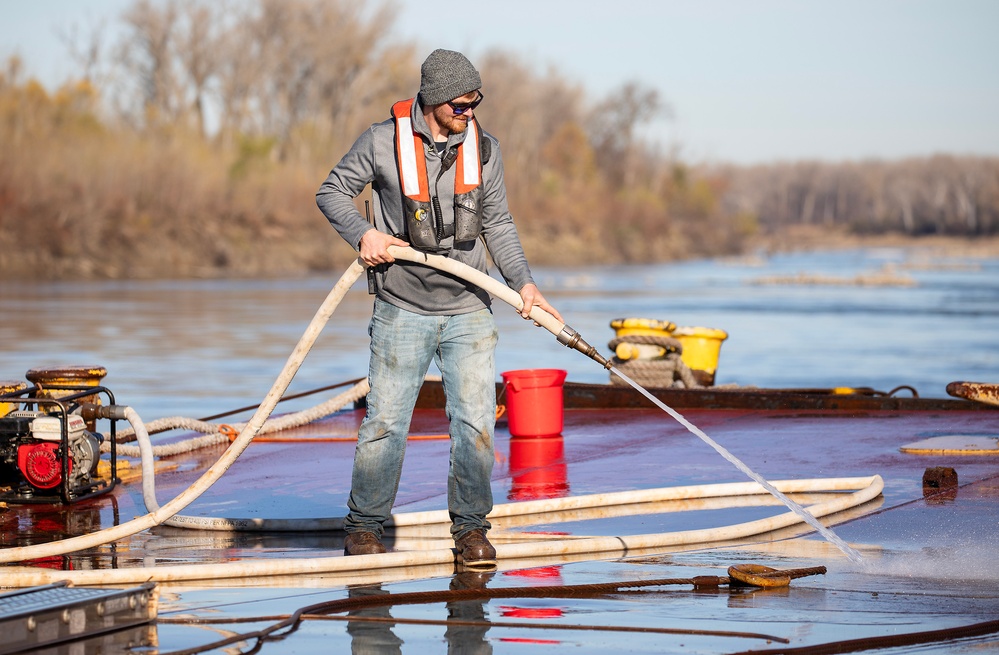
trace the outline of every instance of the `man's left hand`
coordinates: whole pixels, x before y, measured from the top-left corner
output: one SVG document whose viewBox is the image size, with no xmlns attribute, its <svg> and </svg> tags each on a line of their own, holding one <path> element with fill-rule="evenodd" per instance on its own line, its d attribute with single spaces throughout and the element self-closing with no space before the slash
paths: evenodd
<svg viewBox="0 0 999 655">
<path fill-rule="evenodd" d="M 520 313 L 524 319 L 530 319 L 530 312 L 534 306 L 539 307 L 552 315 L 560 322 L 565 323 L 558 311 L 548 303 L 536 285 L 532 284 L 526 284 L 520 291 L 520 295 L 523 302 L 523 307 Z"/>
</svg>

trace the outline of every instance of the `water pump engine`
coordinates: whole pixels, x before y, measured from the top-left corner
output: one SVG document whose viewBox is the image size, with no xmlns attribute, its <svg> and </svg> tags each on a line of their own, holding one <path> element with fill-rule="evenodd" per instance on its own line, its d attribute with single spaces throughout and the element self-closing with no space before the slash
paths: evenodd
<svg viewBox="0 0 999 655">
<path fill-rule="evenodd" d="M 92 488 L 100 459 L 100 446 L 104 436 L 89 431 L 84 418 L 77 414 L 49 414 L 39 411 L 24 410 L 12 412 L 0 419 L 0 484 L 10 486 L 19 497 L 60 496 L 64 487 L 70 496 L 83 495 Z"/>
</svg>

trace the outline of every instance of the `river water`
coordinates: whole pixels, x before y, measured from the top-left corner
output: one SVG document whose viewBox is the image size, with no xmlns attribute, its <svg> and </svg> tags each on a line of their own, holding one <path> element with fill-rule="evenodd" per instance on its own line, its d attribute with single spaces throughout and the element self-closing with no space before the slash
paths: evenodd
<svg viewBox="0 0 999 655">
<path fill-rule="evenodd" d="M 945 384 L 955 380 L 999 382 L 999 259 L 943 256 L 924 250 L 864 249 L 640 266 L 535 269 L 538 284 L 572 327 L 607 356 L 612 319 L 630 317 L 669 320 L 681 325 L 720 328 L 729 334 L 721 349 L 716 383 L 778 388 L 860 386 L 886 391 L 908 384 L 925 397 L 946 397 Z M 167 416 L 201 417 L 261 401 L 338 275 L 331 276 L 290 280 L 202 280 L 0 283 L 0 380 L 21 380 L 28 369 L 64 365 L 103 365 L 109 372 L 103 383 L 147 420 Z M 360 282 L 344 299 L 290 388 L 291 394 L 365 375 L 371 300 Z M 608 372 L 584 356 L 557 343 L 554 337 L 500 303 L 495 306 L 501 335 L 497 355 L 497 371 L 530 368 L 562 368 L 573 382 L 607 382 Z M 279 406 L 283 412 L 313 404 L 316 398 Z M 881 278 L 873 284 L 859 284 L 870 277 Z"/>
</svg>

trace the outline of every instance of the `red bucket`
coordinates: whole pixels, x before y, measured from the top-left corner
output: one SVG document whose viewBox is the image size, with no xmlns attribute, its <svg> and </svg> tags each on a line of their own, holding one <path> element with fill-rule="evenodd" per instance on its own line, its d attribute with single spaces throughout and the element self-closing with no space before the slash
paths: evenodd
<svg viewBox="0 0 999 655">
<path fill-rule="evenodd" d="M 566 370 L 554 369 L 530 369 L 504 372 L 501 374 L 504 381 L 509 432 L 514 437 L 534 437 L 549 436 L 561 434 L 563 426 L 563 391 L 562 386 L 567 374 Z"/>
</svg>

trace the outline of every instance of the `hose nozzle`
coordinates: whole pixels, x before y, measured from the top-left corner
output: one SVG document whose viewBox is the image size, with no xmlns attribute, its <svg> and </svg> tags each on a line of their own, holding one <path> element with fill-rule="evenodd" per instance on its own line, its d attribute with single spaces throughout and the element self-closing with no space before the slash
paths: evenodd
<svg viewBox="0 0 999 655">
<path fill-rule="evenodd" d="M 596 348 L 590 345 L 573 329 L 567 325 L 564 325 L 562 330 L 556 337 L 558 342 L 566 346 L 577 350 L 600 364 L 606 369 L 610 369 L 612 365 L 609 361 L 599 354 Z"/>
</svg>

